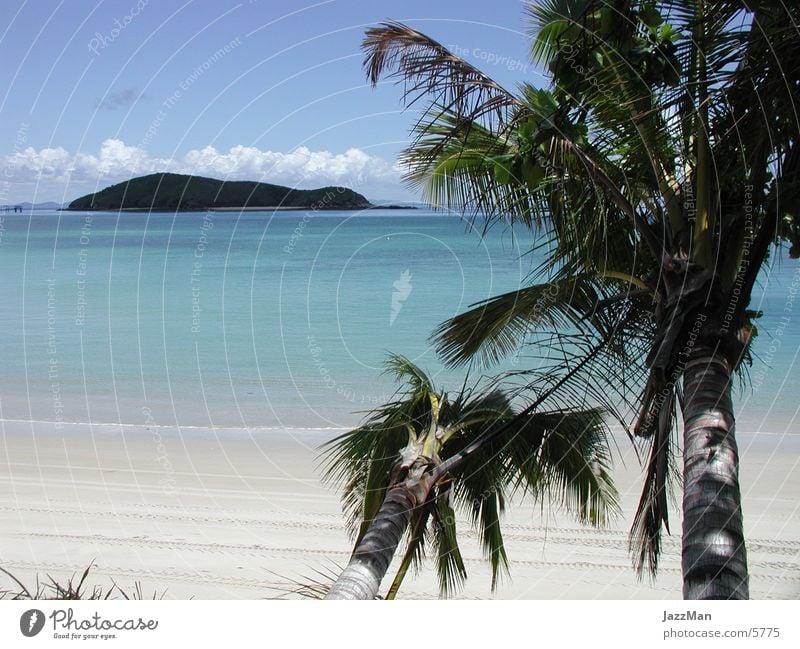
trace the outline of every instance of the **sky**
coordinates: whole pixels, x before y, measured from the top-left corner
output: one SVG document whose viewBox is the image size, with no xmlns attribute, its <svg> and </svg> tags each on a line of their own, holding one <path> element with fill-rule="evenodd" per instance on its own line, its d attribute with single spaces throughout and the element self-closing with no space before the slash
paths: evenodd
<svg viewBox="0 0 800 649">
<path fill-rule="evenodd" d="M 49 201 L 65 202 L 127 178 L 162 171 L 270 182 L 304 188 L 344 184 L 372 199 L 414 200 L 420 197 L 402 183 L 396 156 L 408 141 L 415 110 L 403 110 L 402 87 L 386 80 L 373 89 L 367 82 L 362 66 L 361 42 L 366 28 L 388 19 L 404 22 L 438 40 L 510 89 L 520 82 L 545 83 L 528 58 L 529 41 L 523 3 L 517 0 L 486 2 L 443 0 L 391 2 L 380 0 L 269 1 L 173 0 L 1 0 L 0 11 L 0 204 Z"/>
</svg>

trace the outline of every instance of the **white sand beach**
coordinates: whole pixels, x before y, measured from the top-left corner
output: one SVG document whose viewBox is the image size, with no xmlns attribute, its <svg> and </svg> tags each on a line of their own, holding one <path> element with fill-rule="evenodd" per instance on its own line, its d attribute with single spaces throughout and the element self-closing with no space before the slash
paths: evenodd
<svg viewBox="0 0 800 649">
<path fill-rule="evenodd" d="M 0 448 L 0 565 L 31 584 L 37 574 L 65 578 L 95 562 L 91 582 L 107 586 L 112 579 L 125 589 L 140 581 L 146 594 L 166 591 L 166 598 L 260 598 L 280 596 L 283 584 L 345 565 L 350 549 L 336 492 L 322 485 L 315 462 L 317 445 L 331 437 L 332 431 L 253 431 L 249 434 L 220 430 L 130 427 L 107 425 L 35 423 L 4 420 Z M 609 529 L 583 528 L 566 515 L 528 503 L 510 505 L 504 524 L 512 573 L 493 595 L 476 536 L 462 523 L 463 550 L 470 576 L 460 598 L 680 598 L 679 535 L 667 538 L 663 566 L 656 582 L 636 579 L 627 550 L 627 534 L 640 487 L 640 470 L 630 446 L 623 438 L 615 460 L 624 513 Z M 744 433 L 740 435 L 744 511 L 753 598 L 800 598 L 800 436 Z M 404 584 L 399 596 L 409 598 L 433 598 L 439 596 L 432 566 Z M 673 513 L 672 533 L 680 531 L 679 514 Z M 4 576 L 0 588 L 14 587 Z"/>
</svg>

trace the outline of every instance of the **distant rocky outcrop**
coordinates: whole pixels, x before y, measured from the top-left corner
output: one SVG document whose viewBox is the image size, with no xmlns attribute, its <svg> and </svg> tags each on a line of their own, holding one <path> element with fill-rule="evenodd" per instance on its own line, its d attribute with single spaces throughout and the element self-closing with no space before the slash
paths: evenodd
<svg viewBox="0 0 800 649">
<path fill-rule="evenodd" d="M 23 202 L 15 204 L 0 205 L 0 210 L 6 211 L 10 211 L 16 208 L 23 210 L 21 211 L 40 210 L 53 210 L 60 209 L 62 205 L 55 202 L 49 201 L 47 202 L 34 203 L 28 202 Z"/>
</svg>

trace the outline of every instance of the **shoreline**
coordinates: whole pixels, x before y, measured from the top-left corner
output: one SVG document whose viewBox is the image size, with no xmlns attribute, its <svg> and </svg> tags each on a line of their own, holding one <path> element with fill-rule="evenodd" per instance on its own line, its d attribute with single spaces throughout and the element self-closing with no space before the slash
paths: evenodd
<svg viewBox="0 0 800 649">
<path fill-rule="evenodd" d="M 356 211 L 370 208 L 360 207 L 341 207 L 315 208 L 312 206 L 303 207 L 285 206 L 248 206 L 244 207 L 214 207 L 180 208 L 180 209 L 161 207 L 145 208 L 112 208 L 102 209 L 98 208 L 94 209 L 78 208 L 62 208 L 55 211 L 62 212 L 81 212 L 100 213 L 105 212 L 116 213 L 120 212 L 133 213 L 147 213 L 151 212 L 160 213 L 190 213 L 252 211 L 302 211 L 306 210 L 321 211 Z"/>
<path fill-rule="evenodd" d="M 62 212 L 107 212 L 116 213 L 120 212 L 133 213 L 189 213 L 222 212 L 247 212 L 270 211 L 320 211 L 331 212 L 354 211 L 387 210 L 417 210 L 421 208 L 414 206 L 392 205 L 370 205 L 352 206 L 316 207 L 312 205 L 306 206 L 263 206 L 182 208 L 178 209 L 161 207 L 147 208 L 110 208 L 106 209 L 66 208 L 56 208 L 55 211 Z"/>
<path fill-rule="evenodd" d="M 301 580 L 346 564 L 350 549 L 337 492 L 321 483 L 318 445 L 336 435 L 338 430 L 208 429 L 102 424 L 65 424 L 57 431 L 53 423 L 2 420 L 0 452 L 0 565 L 30 584 L 36 574 L 63 578 L 82 571 L 94 560 L 91 584 L 109 585 L 112 578 L 124 589 L 141 580 L 145 593 L 167 589 L 166 598 L 259 598 L 279 596 L 289 580 Z M 604 598 L 680 599 L 679 513 L 672 511 L 673 536 L 666 536 L 663 569 L 655 583 L 637 580 L 627 552 L 627 533 L 641 486 L 641 473 L 632 446 L 620 438 L 614 451 L 615 473 L 624 515 L 605 529 L 584 528 L 566 515 L 531 502 L 510 502 L 503 526 L 512 573 L 492 596 L 482 551 L 468 521 L 458 518 L 465 560 L 470 577 L 458 597 L 511 599 Z M 743 436 L 739 436 L 744 510 L 753 598 L 800 598 L 800 510 L 795 499 L 800 487 L 800 435 Z M 420 574 L 401 588 L 400 597 L 436 598 L 438 594 L 433 566 L 427 560 Z"/>
</svg>

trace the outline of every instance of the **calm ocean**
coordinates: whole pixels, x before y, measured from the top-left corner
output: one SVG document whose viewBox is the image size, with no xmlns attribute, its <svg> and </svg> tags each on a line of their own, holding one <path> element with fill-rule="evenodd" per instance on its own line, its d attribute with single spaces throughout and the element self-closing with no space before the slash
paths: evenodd
<svg viewBox="0 0 800 649">
<path fill-rule="evenodd" d="M 210 428 L 344 428 L 358 423 L 361 412 L 385 400 L 394 391 L 391 381 L 380 375 L 381 363 L 389 350 L 409 357 L 435 375 L 439 383 L 457 390 L 462 374 L 442 370 L 427 340 L 437 324 L 480 300 L 518 287 L 540 260 L 520 253 L 531 248 L 531 233 L 494 227 L 484 238 L 458 218 L 426 211 L 371 211 L 367 212 L 284 212 L 145 214 L 35 212 L 0 216 L 0 419 L 174 425 Z M 750 386 L 738 397 L 739 429 L 782 433 L 796 429 L 800 379 L 796 370 L 800 345 L 800 265 L 783 257 L 762 280 L 754 306 L 765 311 L 755 352 L 765 363 L 750 369 Z"/>
</svg>

